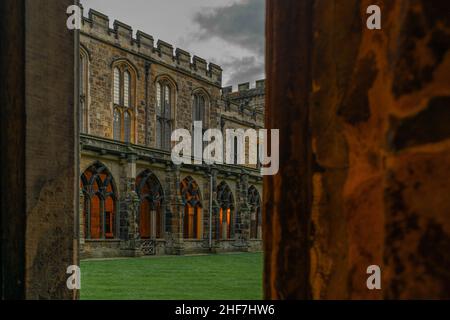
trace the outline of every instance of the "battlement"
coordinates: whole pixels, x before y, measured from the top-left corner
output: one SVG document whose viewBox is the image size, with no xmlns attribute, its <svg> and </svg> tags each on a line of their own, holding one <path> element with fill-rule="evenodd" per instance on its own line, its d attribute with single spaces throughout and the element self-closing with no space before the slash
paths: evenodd
<svg viewBox="0 0 450 320">
<path fill-rule="evenodd" d="M 157 41 L 156 45 L 153 37 L 139 30 L 136 33 L 135 37 L 131 26 L 115 19 L 111 29 L 110 24 L 110 20 L 108 16 L 95 10 L 90 9 L 87 17 L 83 14 L 82 32 L 93 37 L 138 54 L 148 57 L 152 60 L 169 66 L 185 72 L 212 83 L 217 86 L 222 86 L 222 68 L 214 63 L 208 62 L 202 58 L 195 56 L 191 57 L 190 53 L 179 48 L 174 49 L 171 44 L 161 40 Z"/>
<path fill-rule="evenodd" d="M 255 87 L 251 88 L 250 87 L 250 83 L 248 82 L 239 84 L 238 86 L 238 90 L 237 91 L 233 91 L 233 86 L 230 86 L 222 88 L 222 94 L 225 95 L 232 95 L 237 97 L 241 95 L 253 95 L 264 94 L 265 88 L 265 80 L 263 79 L 264 80 L 259 80 L 255 82 Z"/>
</svg>

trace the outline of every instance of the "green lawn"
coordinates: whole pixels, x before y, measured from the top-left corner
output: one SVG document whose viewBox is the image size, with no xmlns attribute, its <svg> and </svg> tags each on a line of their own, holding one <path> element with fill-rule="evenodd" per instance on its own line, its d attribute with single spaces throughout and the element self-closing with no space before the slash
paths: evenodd
<svg viewBox="0 0 450 320">
<path fill-rule="evenodd" d="M 87 260 L 81 262 L 81 299 L 185 299 L 189 300 L 202 299 L 262 299 L 262 253 L 240 253 L 236 254 L 204 255 L 200 256 L 170 256 L 106 260 Z"/>
</svg>

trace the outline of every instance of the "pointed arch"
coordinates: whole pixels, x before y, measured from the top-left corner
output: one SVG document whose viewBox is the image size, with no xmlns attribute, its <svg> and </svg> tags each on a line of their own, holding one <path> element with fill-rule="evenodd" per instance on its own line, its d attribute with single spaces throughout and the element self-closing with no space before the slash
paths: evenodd
<svg viewBox="0 0 450 320">
<path fill-rule="evenodd" d="M 203 219 L 202 214 L 202 209 L 201 194 L 200 189 L 196 181 L 192 177 L 188 176 L 181 181 L 180 185 L 180 189 L 182 201 L 184 205 L 183 228 L 183 237 L 186 239 L 202 239 L 202 223 Z"/>
<path fill-rule="evenodd" d="M 136 123 L 137 91 L 137 81 L 139 77 L 137 69 L 128 59 L 120 58 L 113 61 L 111 65 L 112 71 L 112 93 L 113 110 L 113 139 L 116 140 L 128 143 L 134 143 L 136 139 Z M 116 118 L 120 113 L 120 119 Z"/>
<path fill-rule="evenodd" d="M 216 218 L 216 222 L 217 226 L 216 231 L 216 239 L 228 240 L 232 238 L 234 234 L 236 216 L 235 211 L 234 197 L 230 187 L 224 180 L 217 187 L 217 201 L 219 205 L 219 210 L 218 215 Z"/>
<path fill-rule="evenodd" d="M 165 221 L 163 208 L 164 198 L 164 192 L 161 183 L 154 173 L 148 169 L 146 169 L 137 176 L 136 181 L 136 191 L 140 198 L 140 205 L 138 221 L 140 233 L 140 237 L 143 239 L 154 239 L 163 238 Z"/>
<path fill-rule="evenodd" d="M 88 59 L 89 63 L 92 59 L 92 57 L 90 52 L 87 47 L 83 44 L 80 43 L 80 54 L 84 54 Z"/>
<path fill-rule="evenodd" d="M 193 121 L 202 121 L 203 125 L 203 129 L 209 127 L 210 123 L 209 123 L 211 104 L 211 98 L 209 93 L 203 88 L 199 87 L 192 91 L 192 117 Z"/>
<path fill-rule="evenodd" d="M 171 145 L 170 139 L 176 116 L 176 102 L 177 96 L 176 92 L 178 89 L 176 82 L 168 75 L 160 75 L 155 78 L 156 106 L 155 105 L 156 112 L 156 124 L 155 128 L 156 144 L 156 148 L 165 150 L 169 150 Z"/>
<path fill-rule="evenodd" d="M 108 239 L 117 237 L 118 229 L 118 204 L 117 206 L 118 197 L 116 185 L 113 176 L 107 167 L 97 160 L 85 170 L 81 175 L 81 191 L 84 197 L 83 209 L 84 229 L 85 238 L 90 239 Z"/>
<path fill-rule="evenodd" d="M 170 85 L 177 93 L 179 89 L 177 82 L 176 82 L 173 77 L 168 74 L 160 74 L 155 77 L 154 82 L 155 84 L 159 82 L 162 83 L 166 83 Z"/>
<path fill-rule="evenodd" d="M 110 67 L 113 68 L 116 66 L 121 65 L 126 65 L 129 70 L 130 70 L 139 80 L 140 76 L 138 69 L 135 64 L 128 59 L 126 58 L 121 57 L 121 58 L 114 59 L 111 63 Z"/>
</svg>

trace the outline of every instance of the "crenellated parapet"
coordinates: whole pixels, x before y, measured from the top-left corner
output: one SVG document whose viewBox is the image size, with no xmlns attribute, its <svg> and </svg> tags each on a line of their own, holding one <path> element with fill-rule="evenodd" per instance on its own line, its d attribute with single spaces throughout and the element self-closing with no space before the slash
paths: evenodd
<svg viewBox="0 0 450 320">
<path fill-rule="evenodd" d="M 237 99 L 251 96 L 264 95 L 265 91 L 265 79 L 256 81 L 254 88 L 250 88 L 250 83 L 248 82 L 239 84 L 238 86 L 238 90 L 234 91 L 232 86 L 229 86 L 222 88 L 222 95 L 232 99 Z"/>
<path fill-rule="evenodd" d="M 234 91 L 232 86 L 222 88 L 222 120 L 232 121 L 235 124 L 240 124 L 246 126 L 257 126 L 264 123 L 264 113 L 265 91 L 265 80 L 258 80 L 251 88 L 249 82 L 239 84 L 237 87 L 238 91 Z"/>
<path fill-rule="evenodd" d="M 193 76 L 212 83 L 217 86 L 222 86 L 222 71 L 221 67 L 196 56 L 191 57 L 190 53 L 184 50 L 178 48 L 174 49 L 172 45 L 159 39 L 155 44 L 154 38 L 150 35 L 139 30 L 134 34 L 132 27 L 115 19 L 113 23 L 113 28 L 110 28 L 110 20 L 108 16 L 95 10 L 90 9 L 87 17 L 83 15 L 82 33 L 86 35 L 122 48 L 141 55 L 154 62 L 163 64 L 189 74 Z"/>
</svg>

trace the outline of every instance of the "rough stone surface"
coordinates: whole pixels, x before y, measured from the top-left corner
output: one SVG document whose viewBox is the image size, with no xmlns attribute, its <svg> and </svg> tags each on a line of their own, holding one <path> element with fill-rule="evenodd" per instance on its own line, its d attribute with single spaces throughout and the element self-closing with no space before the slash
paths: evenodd
<svg viewBox="0 0 450 320">
<path fill-rule="evenodd" d="M 78 140 L 74 122 L 75 112 L 74 87 L 75 80 L 73 64 L 75 53 L 74 32 L 64 28 L 67 17 L 63 14 L 73 2 L 68 0 L 60 1 L 28 0 L 26 4 L 26 119 L 26 164 L 25 168 L 26 184 L 26 227 L 26 299 L 70 299 L 76 297 L 76 291 L 69 290 L 66 285 L 67 278 L 66 269 L 71 265 L 78 265 L 77 248 L 78 235 L 75 231 L 75 214 L 79 199 L 75 188 L 77 176 L 77 148 Z"/>
<path fill-rule="evenodd" d="M 289 84 L 279 86 L 274 82 L 284 65 L 297 65 L 311 77 L 305 85 L 310 88 L 302 102 L 296 95 L 291 104 L 298 114 L 290 119 L 299 119 L 299 114 L 310 114 L 306 130 L 299 125 L 293 128 L 291 136 L 298 136 L 299 149 L 291 152 L 282 168 L 280 178 L 267 179 L 273 183 L 265 188 L 265 216 L 272 225 L 265 225 L 266 242 L 290 243 L 288 248 L 266 246 L 266 265 L 278 266 L 266 274 L 266 297 L 286 297 L 326 299 L 366 299 L 449 298 L 450 273 L 448 257 L 450 229 L 448 176 L 450 147 L 448 127 L 450 82 L 449 23 L 450 2 L 444 1 L 337 1 L 317 0 L 312 7 L 269 1 L 268 30 L 277 30 L 268 41 L 268 87 L 266 123 L 272 127 L 285 126 L 287 117 L 275 115 L 282 99 L 278 94 L 289 92 Z M 312 206 L 295 211 L 296 206 L 283 207 L 281 203 L 292 200 L 287 193 L 272 197 L 272 186 L 284 190 L 289 183 L 281 177 L 290 170 L 295 173 L 293 193 L 301 195 L 312 191 Z M 286 266 L 295 265 L 309 275 L 306 283 L 301 275 L 289 274 L 289 280 L 303 283 L 299 289 L 285 283 L 287 269 L 279 268 L 278 252 L 284 252 Z M 369 30 L 365 27 L 367 6 L 379 4 L 382 11 L 382 30 Z M 373 264 L 381 266 L 383 290 L 368 290 L 366 268 Z M 283 220 L 298 221 L 308 225 L 308 239 L 298 239 L 293 233 L 301 229 L 277 230 L 275 226 Z M 311 27 L 310 38 L 301 36 L 292 25 L 280 23 L 278 19 L 283 16 L 289 22 L 305 14 L 305 10 L 310 10 L 302 32 Z M 284 52 L 280 34 L 297 39 L 290 52 Z M 308 260 L 300 253 L 290 255 L 294 241 L 300 241 L 299 252 L 310 251 Z M 304 157 L 302 162 L 294 162 L 309 143 L 312 147 L 310 158 Z M 311 176 L 306 169 L 310 164 L 314 171 Z M 294 163 L 295 171 L 285 164 Z M 311 71 L 306 68 L 312 58 Z M 280 150 L 289 149 L 287 145 L 281 145 Z M 304 178 L 312 184 L 301 184 Z M 307 204 L 308 198 L 298 197 Z M 274 56 L 281 60 L 270 60 Z"/>
<path fill-rule="evenodd" d="M 210 168 L 203 164 L 173 166 L 169 152 L 157 148 L 156 137 L 156 82 L 166 78 L 172 86 L 172 129 L 184 128 L 192 132 L 194 93 L 201 92 L 206 98 L 204 129 L 211 128 L 222 130 L 225 138 L 225 129 L 259 129 L 263 127 L 264 111 L 264 81 L 258 81 L 255 88 L 245 87 L 236 92 L 229 88 L 221 88 L 221 68 L 213 64 L 208 65 L 203 59 L 196 57 L 191 60 L 189 53 L 177 48 L 175 57 L 170 54 L 173 50 L 171 45 L 160 40 L 155 48 L 151 46 L 152 42 L 143 43 L 131 38 L 123 24 L 116 22 L 117 30 L 109 30 L 104 15 L 91 10 L 88 18 L 84 18 L 80 41 L 81 49 L 88 58 L 86 95 L 87 129 L 82 135 L 82 144 L 80 174 L 97 161 L 106 166 L 111 173 L 117 188 L 117 204 L 121 231 L 115 235 L 116 240 L 123 240 L 121 244 L 105 239 L 103 249 L 101 240 L 82 239 L 81 257 L 121 255 L 139 255 L 139 239 L 130 247 L 130 227 L 129 219 L 132 205 L 128 198 L 129 193 L 135 191 L 136 178 L 143 172 L 149 169 L 160 183 L 164 191 L 164 201 L 162 206 L 164 231 L 161 239 L 157 239 L 156 254 L 179 254 L 193 252 L 209 252 L 210 210 L 210 184 L 209 171 L 214 172 L 213 191 L 213 201 L 217 198 L 216 189 L 221 182 L 226 182 L 232 191 L 234 200 L 232 216 L 233 239 L 224 241 L 214 240 L 218 221 L 218 210 L 212 212 L 211 231 L 214 239 L 213 250 L 222 251 L 251 250 L 261 249 L 261 239 L 250 239 L 250 216 L 245 207 L 247 189 L 253 186 L 262 194 L 262 180 L 256 165 L 220 165 Z M 113 140 L 113 67 L 117 61 L 124 61 L 132 68 L 137 78 L 132 83 L 132 136 L 130 144 Z M 199 186 L 202 207 L 200 240 L 183 239 L 183 226 L 184 206 L 180 192 L 180 182 L 190 176 Z M 84 236 L 86 226 L 82 205 L 80 209 L 80 234 Z M 245 151 L 247 158 L 251 150 L 247 145 Z M 148 73 L 146 77 L 146 68 L 149 64 Z"/>
</svg>

